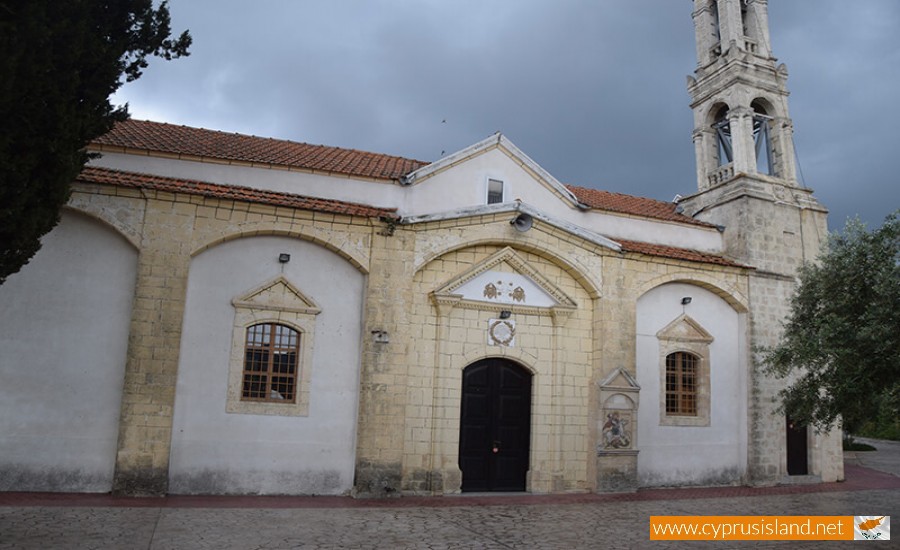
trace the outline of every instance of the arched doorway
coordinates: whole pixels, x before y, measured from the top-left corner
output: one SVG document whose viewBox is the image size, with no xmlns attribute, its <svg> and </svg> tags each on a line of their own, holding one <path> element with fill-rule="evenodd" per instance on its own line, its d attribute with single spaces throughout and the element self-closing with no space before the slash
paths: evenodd
<svg viewBox="0 0 900 550">
<path fill-rule="evenodd" d="M 468 366 L 463 372 L 460 435 L 459 464 L 462 474 L 462 491 L 526 491 L 526 476 L 529 468 L 531 397 L 532 376 L 526 369 L 506 359 L 491 358 L 478 361 Z"/>
</svg>

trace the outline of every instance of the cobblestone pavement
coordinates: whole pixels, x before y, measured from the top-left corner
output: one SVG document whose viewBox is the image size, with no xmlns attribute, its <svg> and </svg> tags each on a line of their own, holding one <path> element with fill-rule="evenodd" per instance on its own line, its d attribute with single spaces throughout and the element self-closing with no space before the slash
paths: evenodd
<svg viewBox="0 0 900 550">
<path fill-rule="evenodd" d="M 337 497 L 288 498 L 246 497 L 171 497 L 164 499 L 128 499 L 89 495 L 47 496 L 19 494 L 0 495 L 0 549 L 281 549 L 378 548 L 401 549 L 486 549 L 661 548 L 843 548 L 846 542 L 752 542 L 730 543 L 649 541 L 649 516 L 654 515 L 890 515 L 900 509 L 900 477 L 850 465 L 847 483 L 761 489 L 733 488 L 643 491 L 629 495 L 583 495 L 559 496 L 399 498 L 392 501 L 362 501 Z"/>
</svg>

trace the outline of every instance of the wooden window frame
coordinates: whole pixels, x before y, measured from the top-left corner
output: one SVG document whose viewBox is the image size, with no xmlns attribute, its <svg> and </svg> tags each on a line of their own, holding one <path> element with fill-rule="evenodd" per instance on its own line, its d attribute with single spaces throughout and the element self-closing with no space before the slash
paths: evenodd
<svg viewBox="0 0 900 550">
<path fill-rule="evenodd" d="M 666 355 L 665 404 L 666 414 L 670 416 L 698 416 L 698 368 L 701 358 L 689 352 L 683 351 L 678 351 Z"/>
<path fill-rule="evenodd" d="M 228 374 L 226 402 L 225 407 L 227 413 L 240 414 L 284 416 L 309 416 L 310 390 L 315 343 L 316 319 L 321 310 L 312 300 L 282 276 L 278 277 L 232 300 L 235 311 L 232 335 L 232 344 Z M 247 334 L 250 327 L 266 324 L 281 325 L 297 332 L 294 395 L 292 399 L 279 399 L 273 396 L 244 399 L 244 377 L 246 373 Z"/>
<path fill-rule="evenodd" d="M 287 325 L 274 322 L 265 322 L 248 326 L 246 331 L 241 401 L 269 402 L 283 404 L 296 403 L 300 352 L 302 340 L 302 333 Z M 289 358 L 286 364 L 279 365 L 277 359 L 285 356 Z"/>
<path fill-rule="evenodd" d="M 714 339 L 698 322 L 683 313 L 656 334 L 659 344 L 659 426 L 684 426 L 703 427 L 710 426 L 711 384 L 710 347 Z M 689 412 L 690 408 L 670 411 L 668 406 L 670 394 L 667 390 L 668 372 L 668 357 L 678 354 L 685 354 L 694 357 L 694 386 L 691 392 L 680 396 L 693 395 L 694 412 Z"/>
</svg>

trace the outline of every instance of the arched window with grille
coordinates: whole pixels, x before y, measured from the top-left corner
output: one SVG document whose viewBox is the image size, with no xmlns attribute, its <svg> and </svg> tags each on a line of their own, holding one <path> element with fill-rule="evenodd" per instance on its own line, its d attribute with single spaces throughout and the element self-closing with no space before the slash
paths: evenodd
<svg viewBox="0 0 900 550">
<path fill-rule="evenodd" d="M 671 426 L 710 426 L 710 347 L 714 338 L 698 322 L 685 314 L 682 314 L 657 333 L 660 345 L 659 352 L 659 407 L 660 425 Z"/>
<path fill-rule="evenodd" d="M 254 401 L 287 402 L 294 403 L 296 396 L 301 335 L 298 331 L 286 325 L 271 322 L 252 325 L 246 331 L 241 400 Z"/>
<path fill-rule="evenodd" d="M 311 376 L 313 372 L 312 351 L 315 347 L 316 317 L 321 311 L 314 301 L 281 275 L 233 299 L 235 314 L 233 326 L 231 354 L 228 369 L 227 413 L 284 416 L 308 416 L 309 410 Z"/>
<path fill-rule="evenodd" d="M 688 352 L 679 351 L 666 356 L 665 399 L 665 410 L 667 415 L 696 416 L 698 411 L 698 370 L 700 358 Z"/>
</svg>

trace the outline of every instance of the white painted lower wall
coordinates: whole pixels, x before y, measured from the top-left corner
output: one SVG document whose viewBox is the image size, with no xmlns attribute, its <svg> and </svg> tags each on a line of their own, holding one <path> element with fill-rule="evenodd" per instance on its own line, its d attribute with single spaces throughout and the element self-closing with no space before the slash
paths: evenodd
<svg viewBox="0 0 900 550">
<path fill-rule="evenodd" d="M 177 383 L 168 490 L 173 493 L 293 494 L 340 494 L 351 490 L 354 473 L 364 275 L 343 258 L 316 244 L 286 237 L 267 236 L 229 241 L 202 252 L 191 261 Z M 226 413 L 226 393 L 235 310 L 231 301 L 281 274 L 323 310 L 316 317 L 315 347 L 312 353 L 311 389 L 308 416 L 279 416 Z M 279 264 L 279 253 L 291 254 L 290 263 Z"/>
<path fill-rule="evenodd" d="M 741 483 L 747 471 L 747 353 L 745 319 L 720 297 L 703 288 L 689 284 L 671 283 L 652 289 L 640 298 L 637 305 L 637 380 L 641 388 L 638 418 L 638 481 L 641 486 L 717 485 Z M 685 312 L 715 338 L 709 347 L 710 389 L 710 426 L 660 426 L 660 397 L 664 382 L 660 374 L 660 348 L 656 334 Z M 692 298 L 690 305 L 682 306 L 681 301 L 686 295 Z"/>
<path fill-rule="evenodd" d="M 59 225 L 42 239 L 42 248 L 26 266 L 0 286 L 0 468 L 0 491 L 57 491 L 106 492 L 112 489 L 126 353 L 137 264 L 137 251 L 114 230 L 90 218 L 71 211 L 64 211 Z"/>
</svg>

